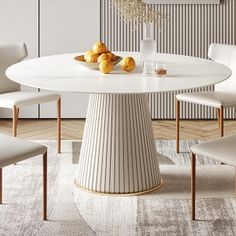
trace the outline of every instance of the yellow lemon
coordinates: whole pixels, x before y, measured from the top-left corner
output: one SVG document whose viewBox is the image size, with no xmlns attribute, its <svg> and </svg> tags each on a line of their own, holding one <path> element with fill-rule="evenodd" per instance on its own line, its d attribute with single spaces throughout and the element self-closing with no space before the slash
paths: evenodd
<svg viewBox="0 0 236 236">
<path fill-rule="evenodd" d="M 94 53 L 92 50 L 90 50 L 86 52 L 84 58 L 86 62 L 91 62 L 96 63 L 98 59 L 99 55 Z"/>
<path fill-rule="evenodd" d="M 117 60 L 117 56 L 116 56 L 112 53 L 110 52 L 105 53 L 111 58 L 111 61 L 116 61 Z"/>
<path fill-rule="evenodd" d="M 121 66 L 122 70 L 126 71 L 127 72 L 131 72 L 135 67 L 135 60 L 131 57 L 124 57 L 121 62 Z"/>
<path fill-rule="evenodd" d="M 111 61 L 111 56 L 105 53 L 101 54 L 98 58 L 98 63 L 100 63 L 104 60 L 112 62 Z"/>
<path fill-rule="evenodd" d="M 107 49 L 105 44 L 101 42 L 98 42 L 94 44 L 93 49 L 94 53 L 97 54 L 101 54 L 107 52 Z"/>
<path fill-rule="evenodd" d="M 89 50 L 87 51 L 86 51 L 84 56 L 84 60 L 87 61 L 88 57 L 89 57 L 94 54 L 93 50 Z"/>
<path fill-rule="evenodd" d="M 104 60 L 100 62 L 102 63 L 99 64 L 99 68 L 100 72 L 104 73 L 105 74 L 106 74 L 112 71 L 113 69 L 113 63 L 112 63 L 109 61 Z"/>
</svg>

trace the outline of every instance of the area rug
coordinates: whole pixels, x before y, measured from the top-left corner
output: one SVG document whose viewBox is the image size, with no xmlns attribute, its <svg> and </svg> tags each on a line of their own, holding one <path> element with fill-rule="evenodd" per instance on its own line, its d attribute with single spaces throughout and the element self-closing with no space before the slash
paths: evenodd
<svg viewBox="0 0 236 236">
<path fill-rule="evenodd" d="M 234 168 L 207 159 L 203 157 L 198 157 L 197 178 L 197 221 L 192 222 L 190 216 L 190 178 L 189 153 L 190 147 L 200 141 L 181 141 L 181 154 L 175 154 L 175 142 L 170 140 L 156 141 L 157 150 L 159 154 L 161 171 L 164 184 L 158 191 L 140 196 L 126 197 L 119 197 L 103 196 L 82 191 L 76 187 L 73 183 L 79 159 L 79 154 L 81 142 L 64 141 L 62 146 L 63 154 L 57 155 L 54 141 L 40 141 L 49 147 L 48 194 L 48 221 L 42 222 L 41 217 L 42 158 L 38 157 L 4 168 L 4 203 L 0 208 L 0 235 L 69 235 L 102 235 L 119 235 L 123 236 L 142 235 L 236 235 L 236 211 L 234 185 Z"/>
</svg>

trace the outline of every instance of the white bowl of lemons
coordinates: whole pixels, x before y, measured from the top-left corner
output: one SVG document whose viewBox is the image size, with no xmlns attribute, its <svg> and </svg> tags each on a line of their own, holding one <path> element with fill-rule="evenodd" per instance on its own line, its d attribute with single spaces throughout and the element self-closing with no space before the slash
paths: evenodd
<svg viewBox="0 0 236 236">
<path fill-rule="evenodd" d="M 103 73 L 106 74 L 112 71 L 114 66 L 118 64 L 122 60 L 121 67 L 123 70 L 128 72 L 132 71 L 135 67 L 135 62 L 133 58 L 131 57 L 123 58 L 114 54 L 110 51 L 107 48 L 105 44 L 101 42 L 96 42 L 98 43 L 95 43 L 92 50 L 90 50 L 86 51 L 84 55 L 79 55 L 74 58 L 79 64 L 87 68 L 95 70 L 99 70 Z"/>
</svg>

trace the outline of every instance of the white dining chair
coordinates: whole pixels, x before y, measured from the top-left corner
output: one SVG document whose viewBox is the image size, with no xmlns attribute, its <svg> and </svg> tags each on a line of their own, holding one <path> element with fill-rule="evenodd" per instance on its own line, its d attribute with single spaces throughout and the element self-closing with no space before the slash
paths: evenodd
<svg viewBox="0 0 236 236">
<path fill-rule="evenodd" d="M 0 107 L 5 108 L 12 109 L 13 123 L 13 136 L 16 137 L 17 135 L 17 128 L 19 113 L 20 109 L 26 106 L 44 103 L 53 101 L 57 101 L 57 148 L 59 154 L 61 151 L 61 96 L 55 93 L 41 92 L 26 92 L 20 91 L 21 87 L 20 84 L 14 82 L 9 79 L 5 74 L 6 69 L 10 66 L 21 61 L 28 56 L 27 49 L 25 43 L 17 43 L 13 44 L 4 45 L 0 46 Z"/>
<path fill-rule="evenodd" d="M 196 155 L 200 155 L 220 162 L 223 163 L 236 167 L 236 160 L 235 156 L 236 150 L 236 135 L 229 135 L 231 136 L 227 136 L 220 138 L 216 139 L 196 145 L 191 148 L 192 153 L 191 166 L 191 187 L 192 209 L 192 220 L 195 220 L 196 210 Z M 235 179 L 235 184 L 236 182 L 236 177 Z M 236 188 L 236 183 L 235 186 Z"/>
<path fill-rule="evenodd" d="M 217 91 L 206 92 L 186 93 L 176 95 L 176 152 L 179 153 L 180 126 L 180 102 L 187 102 L 202 105 L 204 105 L 215 108 L 217 110 L 218 122 L 220 132 L 220 136 L 223 137 L 224 135 L 224 109 L 231 107 L 236 107 L 236 78 L 234 78 L 236 75 L 236 46 L 232 45 L 216 44 L 211 44 L 208 53 L 208 57 L 215 62 L 223 64 L 227 66 L 232 70 L 232 74 L 230 78 L 224 82 L 222 84 L 221 88 Z"/>
<path fill-rule="evenodd" d="M 2 134 L 0 134 L 0 204 L 4 203 L 3 202 L 3 168 L 12 164 L 34 157 L 34 156 L 43 155 L 43 182 L 42 187 L 43 185 L 43 207 L 42 212 L 43 220 L 47 220 L 47 147 L 33 142 L 24 140 L 6 135 Z"/>
</svg>

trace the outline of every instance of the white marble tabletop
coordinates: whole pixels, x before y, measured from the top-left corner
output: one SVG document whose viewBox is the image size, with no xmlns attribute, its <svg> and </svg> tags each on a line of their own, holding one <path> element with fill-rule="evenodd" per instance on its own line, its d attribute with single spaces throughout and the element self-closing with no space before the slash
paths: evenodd
<svg viewBox="0 0 236 236">
<path fill-rule="evenodd" d="M 66 54 L 44 57 L 23 61 L 12 66 L 7 69 L 6 74 L 10 79 L 21 84 L 34 87 L 51 90 L 67 92 L 72 92 L 104 94 L 133 94 L 152 93 L 187 89 L 215 84 L 227 79 L 231 74 L 231 70 L 226 66 L 207 60 L 185 56 L 164 54 L 157 54 L 157 60 L 165 62 L 167 66 L 168 74 L 166 77 L 156 77 L 155 75 L 147 76 L 142 75 L 142 67 L 140 63 L 140 57 L 139 53 L 127 52 L 116 52 L 117 55 L 124 56 L 131 56 L 135 58 L 137 63 L 137 67 L 132 73 L 122 72 L 118 64 L 110 74 L 103 74 L 96 70 L 90 70 L 78 64 L 73 58 L 82 53 L 70 54 Z"/>
</svg>

